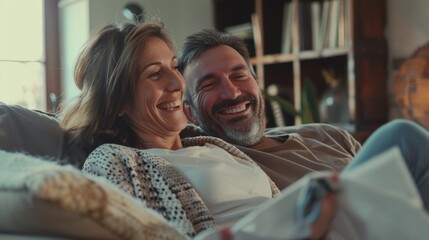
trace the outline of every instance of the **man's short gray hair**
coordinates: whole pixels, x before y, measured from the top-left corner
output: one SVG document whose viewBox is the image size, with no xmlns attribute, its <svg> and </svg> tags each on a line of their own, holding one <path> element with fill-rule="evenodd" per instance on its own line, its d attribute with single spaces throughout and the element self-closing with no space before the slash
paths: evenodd
<svg viewBox="0 0 429 240">
<path fill-rule="evenodd" d="M 214 29 L 204 29 L 188 36 L 182 49 L 178 62 L 178 68 L 182 75 L 184 74 L 184 71 L 188 64 L 204 52 L 214 47 L 225 45 L 230 47 L 237 51 L 245 60 L 254 78 L 256 79 L 256 75 L 254 71 L 253 67 L 250 62 L 250 55 L 246 44 L 243 40 L 238 37 L 234 36 L 230 34 L 221 32 Z M 189 91 L 186 91 L 185 99 L 188 103 L 192 105 Z"/>
</svg>

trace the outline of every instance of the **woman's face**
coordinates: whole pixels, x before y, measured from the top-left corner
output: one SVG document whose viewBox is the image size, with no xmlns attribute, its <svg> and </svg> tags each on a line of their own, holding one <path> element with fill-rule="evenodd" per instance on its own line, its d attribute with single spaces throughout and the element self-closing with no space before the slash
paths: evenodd
<svg viewBox="0 0 429 240">
<path fill-rule="evenodd" d="M 187 119 L 183 111 L 183 99 L 185 88 L 185 80 L 177 69 L 177 59 L 174 53 L 162 39 L 155 37 L 150 37 L 145 43 L 144 47 L 139 53 L 140 57 L 137 64 L 139 73 L 135 91 L 135 106 L 125 106 L 123 112 L 126 116 L 127 120 L 133 129 L 140 137 L 144 136 L 155 137 L 164 137 L 177 135 L 182 129 L 186 127 Z"/>
</svg>

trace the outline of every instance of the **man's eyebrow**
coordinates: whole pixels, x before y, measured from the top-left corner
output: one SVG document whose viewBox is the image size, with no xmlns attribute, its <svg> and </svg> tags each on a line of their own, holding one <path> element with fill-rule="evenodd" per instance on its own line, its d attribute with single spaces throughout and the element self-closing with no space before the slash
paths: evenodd
<svg viewBox="0 0 429 240">
<path fill-rule="evenodd" d="M 214 74 L 212 73 L 208 73 L 197 79 L 197 83 L 196 88 L 197 89 L 206 81 L 210 79 L 214 78 Z"/>
<path fill-rule="evenodd" d="M 206 81 L 215 77 L 215 74 L 212 73 L 208 73 L 197 79 L 197 83 L 196 88 L 197 89 Z M 240 64 L 233 66 L 230 71 L 232 72 L 242 70 L 248 70 L 247 67 L 248 69 L 247 65 L 243 64 Z"/>
<path fill-rule="evenodd" d="M 247 65 L 243 64 L 241 64 L 234 66 L 232 69 L 232 71 L 242 70 L 247 68 Z"/>
</svg>

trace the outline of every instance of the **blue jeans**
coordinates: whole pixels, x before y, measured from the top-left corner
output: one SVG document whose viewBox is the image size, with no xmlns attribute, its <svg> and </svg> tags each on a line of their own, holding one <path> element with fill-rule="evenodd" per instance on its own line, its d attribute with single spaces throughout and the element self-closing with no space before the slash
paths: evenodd
<svg viewBox="0 0 429 240">
<path fill-rule="evenodd" d="M 343 170 L 346 171 L 350 170 L 367 161 L 372 157 L 385 151 L 394 146 L 398 146 L 407 165 L 412 177 L 421 196 L 426 210 L 429 211 L 429 132 L 418 124 L 408 120 L 392 120 L 375 131 L 365 142 L 353 161 Z"/>
</svg>

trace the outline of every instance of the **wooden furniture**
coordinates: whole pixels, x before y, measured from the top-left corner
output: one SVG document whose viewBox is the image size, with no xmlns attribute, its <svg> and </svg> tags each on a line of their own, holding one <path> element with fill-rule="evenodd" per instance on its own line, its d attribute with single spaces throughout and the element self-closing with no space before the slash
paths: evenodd
<svg viewBox="0 0 429 240">
<path fill-rule="evenodd" d="M 296 110 L 301 110 L 302 99 L 301 95 L 304 79 L 310 79 L 317 91 L 318 98 L 329 88 L 322 75 L 322 69 L 331 69 L 344 80 L 346 85 L 349 120 L 346 124 L 339 125 L 351 132 L 361 143 L 378 127 L 387 121 L 387 47 L 384 31 L 386 24 L 386 0 L 373 1 L 369 0 L 219 0 L 213 0 L 214 6 L 215 27 L 222 31 L 229 31 L 228 27 L 251 23 L 253 27 L 253 38 L 247 40 L 257 74 L 261 89 L 265 89 L 272 84 L 276 84 L 279 90 L 279 94 L 292 102 Z M 325 3 L 328 7 L 335 1 L 340 2 L 339 9 L 344 9 L 336 18 L 335 25 L 341 37 L 336 38 L 334 44 L 325 38 L 325 43 L 320 43 L 320 34 L 316 36 L 319 40 L 319 45 L 313 41 L 311 19 L 316 19 L 311 9 L 313 5 L 318 5 L 320 22 L 318 32 L 322 33 L 320 25 L 323 25 L 323 10 Z M 285 51 L 282 45 L 286 39 L 283 31 L 291 31 L 292 40 L 290 52 Z M 286 125 L 295 125 L 302 124 L 301 116 L 295 116 L 287 120 Z M 290 28 L 285 27 L 285 16 L 293 12 Z M 286 4 L 294 10 L 288 12 L 284 9 Z"/>
</svg>

